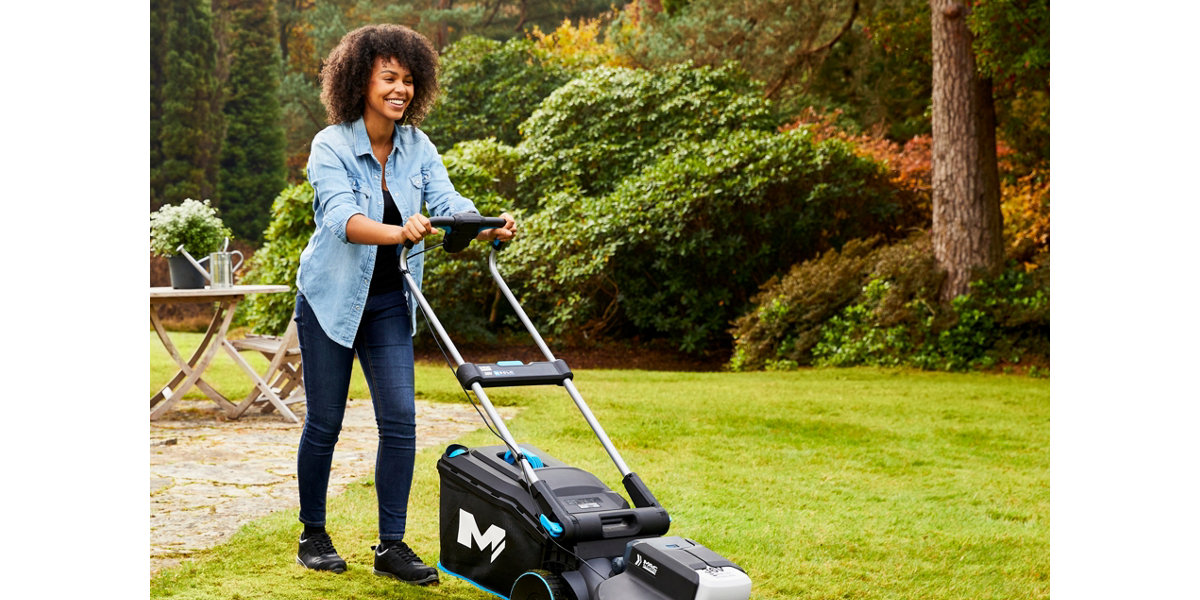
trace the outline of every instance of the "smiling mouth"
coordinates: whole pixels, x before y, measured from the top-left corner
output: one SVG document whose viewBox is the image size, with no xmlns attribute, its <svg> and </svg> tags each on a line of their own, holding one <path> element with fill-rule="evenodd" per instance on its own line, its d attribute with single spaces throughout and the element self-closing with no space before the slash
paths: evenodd
<svg viewBox="0 0 1200 600">
<path fill-rule="evenodd" d="M 390 105 L 397 108 L 402 108 L 406 106 L 407 102 L 403 100 L 387 100 L 386 102 Z"/>
</svg>

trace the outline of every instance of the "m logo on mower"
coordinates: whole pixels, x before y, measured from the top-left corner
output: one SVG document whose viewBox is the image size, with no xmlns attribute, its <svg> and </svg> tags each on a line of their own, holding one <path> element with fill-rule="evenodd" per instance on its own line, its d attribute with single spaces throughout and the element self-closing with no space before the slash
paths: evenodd
<svg viewBox="0 0 1200 600">
<path fill-rule="evenodd" d="M 457 542 L 471 549 L 473 540 L 480 550 L 486 551 L 490 546 L 492 548 L 491 563 L 504 550 L 505 544 L 504 540 L 506 534 L 505 530 L 495 525 L 491 525 L 485 533 L 481 533 L 474 516 L 470 513 L 460 508 L 460 519 Z"/>
</svg>

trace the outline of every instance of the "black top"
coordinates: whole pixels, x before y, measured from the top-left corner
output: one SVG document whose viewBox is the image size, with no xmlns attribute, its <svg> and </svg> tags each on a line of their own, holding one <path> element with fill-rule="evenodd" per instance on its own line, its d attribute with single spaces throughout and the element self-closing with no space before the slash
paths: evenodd
<svg viewBox="0 0 1200 600">
<path fill-rule="evenodd" d="M 399 269 L 398 245 L 378 245 L 375 263 L 368 295 L 373 296 L 404 289 Z M 403 225 L 404 221 L 401 214 L 388 190 L 383 190 L 384 200 L 384 208 L 383 223 L 391 225 Z"/>
</svg>

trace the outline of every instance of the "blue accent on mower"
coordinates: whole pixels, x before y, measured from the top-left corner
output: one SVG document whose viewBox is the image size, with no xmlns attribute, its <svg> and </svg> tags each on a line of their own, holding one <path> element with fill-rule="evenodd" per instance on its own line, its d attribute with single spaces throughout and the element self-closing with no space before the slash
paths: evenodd
<svg viewBox="0 0 1200 600">
<path fill-rule="evenodd" d="M 539 521 L 545 530 L 554 538 L 561 537 L 563 530 L 562 526 L 560 524 L 552 522 L 543 514 L 539 516 Z"/>
<path fill-rule="evenodd" d="M 535 454 L 524 452 L 524 455 L 532 468 L 537 469 L 543 468 L 545 465 L 541 459 Z M 515 465 L 516 463 L 515 458 L 511 450 L 505 451 L 504 459 L 507 463 Z"/>
</svg>

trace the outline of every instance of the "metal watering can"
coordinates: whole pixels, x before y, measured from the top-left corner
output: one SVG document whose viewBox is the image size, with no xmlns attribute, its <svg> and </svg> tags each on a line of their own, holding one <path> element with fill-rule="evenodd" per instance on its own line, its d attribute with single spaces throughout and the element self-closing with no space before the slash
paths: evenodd
<svg viewBox="0 0 1200 600">
<path fill-rule="evenodd" d="M 208 281 L 211 288 L 228 288 L 233 286 L 233 275 L 240 267 L 244 260 L 243 254 L 237 250 L 226 252 L 228 245 L 228 237 L 222 251 L 214 252 L 198 261 L 187 252 L 182 244 L 176 250 L 189 261 L 204 277 Z M 209 262 L 210 270 L 206 270 L 202 265 L 205 261 Z M 239 258 L 236 264 L 232 262 L 232 257 L 235 253 Z"/>
</svg>

